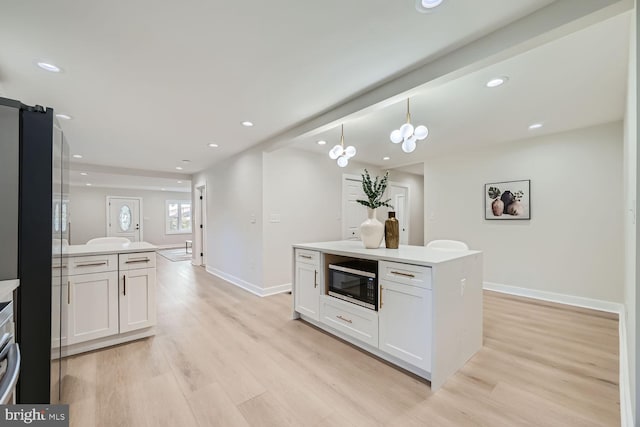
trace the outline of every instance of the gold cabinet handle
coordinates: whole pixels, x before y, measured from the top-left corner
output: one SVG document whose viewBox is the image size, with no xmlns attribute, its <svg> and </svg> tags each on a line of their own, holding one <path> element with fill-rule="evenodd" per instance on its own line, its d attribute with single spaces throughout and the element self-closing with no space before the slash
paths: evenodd
<svg viewBox="0 0 640 427">
<path fill-rule="evenodd" d="M 380 293 L 379 300 L 380 304 L 379 308 L 381 309 L 383 305 L 383 291 L 384 289 L 382 285 L 380 285 Z"/>
<path fill-rule="evenodd" d="M 67 292 L 68 290 L 68 306 L 71 302 L 71 283 L 72 282 L 68 281 Z"/>
<path fill-rule="evenodd" d="M 126 295 L 126 275 L 123 275 L 123 295 L 127 296 Z"/>
<path fill-rule="evenodd" d="M 415 275 L 413 274 L 406 273 L 395 271 L 391 271 L 391 274 L 399 275 L 412 278 L 415 278 Z"/>
<path fill-rule="evenodd" d="M 351 324 L 352 322 L 352 320 L 348 319 L 345 318 L 340 315 L 337 315 L 339 316 L 335 316 L 339 319 Z"/>
<path fill-rule="evenodd" d="M 317 281 L 317 277 L 318 271 L 316 270 L 314 270 L 314 288 L 317 288 L 318 284 Z"/>
<path fill-rule="evenodd" d="M 98 266 L 106 265 L 109 264 L 105 261 L 106 262 L 92 263 L 77 264 L 76 267 L 81 267 Z"/>
<path fill-rule="evenodd" d="M 300 254 L 299 256 L 302 258 L 308 259 L 312 259 L 312 257 L 307 255 Z"/>
<path fill-rule="evenodd" d="M 137 263 L 145 262 L 145 263 L 150 261 L 149 257 L 144 259 L 135 259 L 129 260 L 124 263 L 128 264 Z"/>
</svg>

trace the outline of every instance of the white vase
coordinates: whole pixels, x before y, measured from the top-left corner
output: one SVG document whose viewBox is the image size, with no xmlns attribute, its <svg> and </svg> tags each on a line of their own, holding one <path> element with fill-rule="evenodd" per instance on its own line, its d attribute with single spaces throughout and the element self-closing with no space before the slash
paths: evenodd
<svg viewBox="0 0 640 427">
<path fill-rule="evenodd" d="M 360 231 L 361 239 L 364 244 L 365 248 L 376 248 L 380 247 L 384 234 L 384 225 L 376 218 L 376 209 L 367 208 L 368 217 L 360 226 Z"/>
</svg>

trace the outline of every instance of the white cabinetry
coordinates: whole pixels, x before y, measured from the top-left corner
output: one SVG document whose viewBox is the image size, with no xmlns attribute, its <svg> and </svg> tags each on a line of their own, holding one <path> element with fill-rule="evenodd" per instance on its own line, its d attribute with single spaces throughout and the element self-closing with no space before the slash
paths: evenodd
<svg viewBox="0 0 640 427">
<path fill-rule="evenodd" d="M 118 332 L 117 271 L 69 276 L 67 293 L 68 313 L 68 333 L 66 345 L 69 345 L 112 335 Z"/>
<path fill-rule="evenodd" d="M 294 302 L 295 311 L 317 321 L 319 320 L 320 293 L 321 289 L 320 266 L 320 252 L 297 249 L 295 251 L 295 279 Z"/>
<path fill-rule="evenodd" d="M 431 372 L 432 314 L 432 302 L 430 272 L 430 268 L 397 263 L 379 262 L 379 268 L 381 279 L 379 283 L 379 349 L 395 357 L 426 371 Z"/>
<path fill-rule="evenodd" d="M 118 331 L 117 264 L 114 259 L 114 255 L 108 256 L 87 256 L 72 260 L 72 274 L 68 276 L 66 293 L 68 308 L 68 318 L 66 322 L 68 329 L 66 345 L 70 345 L 119 333 Z"/>
<path fill-rule="evenodd" d="M 119 313 L 119 332 L 123 333 L 152 326 L 156 324 L 156 303 L 155 299 L 156 291 L 155 287 L 156 282 L 155 253 L 119 254 L 120 262 Z"/>
<path fill-rule="evenodd" d="M 61 331 L 52 335 L 61 338 L 53 343 L 53 347 L 61 347 L 64 356 L 80 353 L 153 335 L 156 322 L 156 255 L 154 251 L 115 253 L 70 256 L 65 264 L 53 275 L 63 276 L 59 284 L 54 284 L 52 290 L 55 303 L 67 304 L 67 309 L 59 311 L 63 317 L 59 323 Z M 89 251 L 91 247 L 80 247 Z M 55 318 L 53 323 L 58 324 Z"/>
<path fill-rule="evenodd" d="M 343 333 L 359 340 L 374 347 L 378 346 L 378 317 L 375 311 L 349 302 L 343 301 L 328 295 L 322 295 L 320 310 L 321 316 L 320 321 L 329 326 Z"/>
</svg>

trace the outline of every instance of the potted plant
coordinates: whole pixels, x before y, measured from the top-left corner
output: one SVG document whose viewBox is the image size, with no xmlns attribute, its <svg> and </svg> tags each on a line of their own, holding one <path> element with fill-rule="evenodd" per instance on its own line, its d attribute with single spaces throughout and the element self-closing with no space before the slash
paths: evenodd
<svg viewBox="0 0 640 427">
<path fill-rule="evenodd" d="M 367 168 L 362 175 L 362 185 L 363 191 L 368 198 L 365 200 L 357 200 L 357 202 L 367 207 L 367 218 L 360 226 L 361 241 L 363 241 L 365 248 L 378 248 L 381 244 L 384 233 L 384 225 L 377 219 L 376 212 L 377 208 L 382 207 L 394 208 L 388 203 L 391 199 L 382 200 L 388 181 L 389 172 L 387 171 L 382 178 L 376 176 L 373 182 Z"/>
</svg>

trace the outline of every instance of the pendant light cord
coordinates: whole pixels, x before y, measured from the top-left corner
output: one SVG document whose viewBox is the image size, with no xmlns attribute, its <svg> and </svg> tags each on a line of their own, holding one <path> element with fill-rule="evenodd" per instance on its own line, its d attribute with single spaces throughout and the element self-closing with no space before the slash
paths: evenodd
<svg viewBox="0 0 640 427">
<path fill-rule="evenodd" d="M 410 123 L 411 119 L 410 112 L 410 100 L 411 99 L 407 98 L 407 123 Z"/>
</svg>

